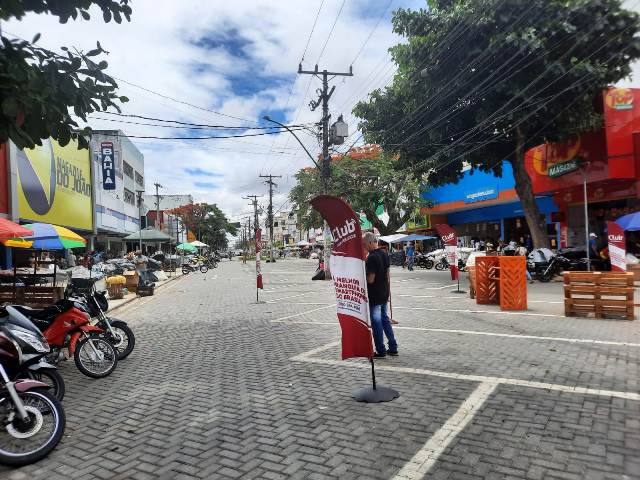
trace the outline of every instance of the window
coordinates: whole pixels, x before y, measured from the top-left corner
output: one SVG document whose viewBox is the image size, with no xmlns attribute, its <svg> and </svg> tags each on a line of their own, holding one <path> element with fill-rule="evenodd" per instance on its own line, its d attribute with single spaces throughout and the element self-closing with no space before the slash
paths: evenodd
<svg viewBox="0 0 640 480">
<path fill-rule="evenodd" d="M 144 186 L 144 180 L 142 175 L 136 171 L 135 174 L 135 180 L 138 185 L 143 186 Z"/>
<path fill-rule="evenodd" d="M 123 166 L 124 174 L 129 177 L 133 179 L 134 177 L 134 170 L 132 166 L 125 161 L 124 163 L 123 161 Z"/>
<path fill-rule="evenodd" d="M 124 201 L 129 204 L 135 206 L 136 202 L 135 201 L 135 194 L 131 191 L 125 188 L 124 191 Z"/>
</svg>

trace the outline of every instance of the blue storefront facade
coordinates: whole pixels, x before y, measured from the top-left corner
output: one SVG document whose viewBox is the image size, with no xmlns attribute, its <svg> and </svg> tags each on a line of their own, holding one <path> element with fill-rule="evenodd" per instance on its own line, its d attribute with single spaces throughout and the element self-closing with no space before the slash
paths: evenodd
<svg viewBox="0 0 640 480">
<path fill-rule="evenodd" d="M 501 239 L 507 242 L 513 240 L 526 243 L 529 233 L 521 203 L 515 191 L 515 182 L 511 166 L 508 162 L 503 162 L 501 177 L 477 170 L 467 169 L 458 183 L 435 187 L 422 192 L 422 197 L 434 205 L 424 211 L 432 216 L 453 226 L 465 245 L 470 245 L 473 238 L 496 242 Z M 538 196 L 536 200 L 538 207 L 546 222 L 549 244 L 553 249 L 559 245 L 560 231 L 559 224 L 553 220 L 558 207 L 551 196 Z"/>
</svg>

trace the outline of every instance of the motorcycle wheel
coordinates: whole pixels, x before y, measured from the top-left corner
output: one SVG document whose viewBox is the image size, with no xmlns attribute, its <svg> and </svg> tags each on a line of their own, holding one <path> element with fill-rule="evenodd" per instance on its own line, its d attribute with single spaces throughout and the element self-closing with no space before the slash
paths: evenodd
<svg viewBox="0 0 640 480">
<path fill-rule="evenodd" d="M 182 266 L 182 273 L 184 274 L 188 274 L 190 271 L 190 269 L 186 266 Z"/>
<path fill-rule="evenodd" d="M 117 365 L 118 355 L 115 349 L 110 342 L 99 336 L 95 335 L 91 335 L 80 340 L 77 345 L 74 354 L 74 360 L 78 369 L 85 375 L 94 378 L 102 378 L 111 374 Z M 96 358 L 92 345 L 97 349 L 102 358 Z"/>
<path fill-rule="evenodd" d="M 439 263 L 435 264 L 435 269 L 439 271 L 442 271 L 444 268 L 444 264 L 441 262 L 437 262 Z"/>
<path fill-rule="evenodd" d="M 66 391 L 64 380 L 58 370 L 52 369 L 41 369 L 39 370 L 28 370 L 24 373 L 31 379 L 36 380 L 44 383 L 50 386 L 50 392 L 54 395 L 57 400 L 62 401 Z"/>
<path fill-rule="evenodd" d="M 434 261 L 430 259 L 428 259 L 424 261 L 424 268 L 428 269 L 432 269 L 434 266 Z"/>
<path fill-rule="evenodd" d="M 549 272 L 545 274 L 546 273 L 542 272 L 537 276 L 537 279 L 541 282 L 546 283 L 550 282 L 553 276 L 553 272 Z"/>
<path fill-rule="evenodd" d="M 201 265 L 200 268 L 199 267 L 201 273 L 206 273 L 208 271 L 209 267 L 206 265 Z"/>
<path fill-rule="evenodd" d="M 18 393 L 29 415 L 29 422 L 23 422 L 14 410 L 14 406 L 6 391 L 0 397 L 0 417 L 3 427 L 0 431 L 0 464 L 17 467 L 31 464 L 47 456 L 56 446 L 62 438 L 66 424 L 65 412 L 60 402 L 50 393 L 43 389 L 35 389 Z"/>
<path fill-rule="evenodd" d="M 125 358 L 133 351 L 135 344 L 135 337 L 133 332 L 126 322 L 119 320 L 115 320 L 109 319 L 111 327 L 117 337 L 116 339 L 111 335 L 109 330 L 106 325 L 100 325 L 105 331 L 105 335 L 116 351 L 118 355 L 118 360 L 121 360 Z"/>
</svg>

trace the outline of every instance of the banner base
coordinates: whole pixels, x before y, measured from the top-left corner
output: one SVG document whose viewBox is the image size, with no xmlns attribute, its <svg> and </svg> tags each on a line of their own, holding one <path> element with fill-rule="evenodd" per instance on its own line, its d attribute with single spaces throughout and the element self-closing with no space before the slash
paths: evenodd
<svg viewBox="0 0 640 480">
<path fill-rule="evenodd" d="M 371 387 L 367 387 L 354 391 L 352 395 L 355 400 L 359 402 L 372 403 L 389 402 L 399 397 L 400 393 L 391 388 L 385 387 L 379 387 L 375 388 Z"/>
<path fill-rule="evenodd" d="M 463 294 L 469 293 L 466 291 L 457 289 L 455 290 L 450 291 L 450 293 L 454 293 Z"/>
</svg>

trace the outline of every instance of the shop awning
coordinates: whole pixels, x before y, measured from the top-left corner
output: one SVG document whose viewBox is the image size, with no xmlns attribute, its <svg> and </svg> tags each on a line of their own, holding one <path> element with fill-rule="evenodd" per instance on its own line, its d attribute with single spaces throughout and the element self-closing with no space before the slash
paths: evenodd
<svg viewBox="0 0 640 480">
<path fill-rule="evenodd" d="M 141 233 L 137 232 L 129 235 L 122 240 L 135 242 L 139 241 L 141 236 L 143 243 L 159 243 L 170 242 L 173 240 L 170 236 L 163 232 L 153 228 L 149 227 L 141 230 Z"/>
<path fill-rule="evenodd" d="M 381 236 L 380 235 L 379 240 L 389 244 L 394 243 L 398 243 L 403 241 L 399 239 L 406 237 L 406 235 L 404 234 L 392 234 L 394 235 Z"/>
<path fill-rule="evenodd" d="M 403 242 L 418 241 L 436 239 L 439 237 L 432 236 L 428 236 L 415 234 L 411 234 L 411 235 L 404 236 L 396 241 L 397 242 Z"/>
</svg>

